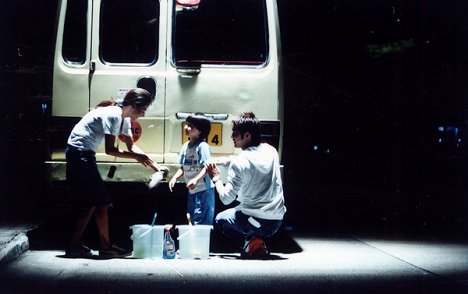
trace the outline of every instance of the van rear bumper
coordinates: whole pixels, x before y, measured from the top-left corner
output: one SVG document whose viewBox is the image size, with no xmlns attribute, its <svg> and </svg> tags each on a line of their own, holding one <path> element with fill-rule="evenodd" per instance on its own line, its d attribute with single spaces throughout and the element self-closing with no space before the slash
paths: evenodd
<svg viewBox="0 0 468 294">
<path fill-rule="evenodd" d="M 109 182 L 140 182 L 144 183 L 149 181 L 150 177 L 154 172 L 152 169 L 143 167 L 140 163 L 126 162 L 97 162 L 98 169 L 104 181 Z M 47 175 L 48 182 L 58 182 L 66 180 L 66 161 L 46 161 L 45 164 Z M 180 167 L 180 164 L 159 164 L 168 168 L 169 172 L 162 181 L 164 182 L 168 182 Z M 224 182 L 226 179 L 228 165 L 218 165 Z M 112 176 L 110 174 L 111 168 L 115 170 Z M 184 179 L 182 176 L 179 181 L 184 183 Z"/>
<path fill-rule="evenodd" d="M 141 164 L 137 163 L 113 162 L 97 162 L 98 169 L 104 181 L 109 182 L 136 182 L 144 183 L 149 181 L 150 177 L 154 171 L 150 169 L 143 168 Z M 46 161 L 45 163 L 47 178 L 48 182 L 60 182 L 66 180 L 66 161 Z M 180 167 L 178 164 L 159 164 L 168 168 L 169 172 L 162 181 L 164 182 L 168 182 Z M 226 182 L 228 168 L 228 164 L 219 164 L 218 167 L 220 171 L 222 180 Z M 113 166 L 116 168 L 112 177 L 109 176 L 109 172 Z M 283 178 L 283 173 L 284 165 L 280 166 L 282 176 Z M 179 182 L 184 182 L 184 177 L 179 178 Z"/>
<path fill-rule="evenodd" d="M 97 162 L 97 166 L 103 180 L 107 182 L 148 182 L 154 171 L 151 169 L 144 168 L 140 163 L 124 162 Z M 52 182 L 66 181 L 66 161 L 46 161 L 45 163 L 48 180 Z M 164 181 L 168 181 L 179 167 L 179 165 L 173 164 L 166 165 L 161 165 L 169 168 L 169 174 L 165 177 Z M 114 168 L 114 172 L 109 172 Z"/>
</svg>

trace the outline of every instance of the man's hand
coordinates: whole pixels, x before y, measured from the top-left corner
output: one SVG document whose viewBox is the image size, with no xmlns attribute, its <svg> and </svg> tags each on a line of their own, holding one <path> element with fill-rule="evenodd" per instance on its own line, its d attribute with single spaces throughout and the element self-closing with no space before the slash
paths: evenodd
<svg viewBox="0 0 468 294">
<path fill-rule="evenodd" d="M 218 169 L 216 164 L 214 163 L 207 163 L 205 166 L 208 174 L 212 180 L 218 178 L 219 180 L 220 174 L 219 169 Z"/>
</svg>

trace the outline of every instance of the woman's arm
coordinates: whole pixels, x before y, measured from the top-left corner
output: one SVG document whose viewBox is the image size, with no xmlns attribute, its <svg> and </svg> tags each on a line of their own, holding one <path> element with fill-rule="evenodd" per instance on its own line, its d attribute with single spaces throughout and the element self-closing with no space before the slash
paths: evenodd
<svg viewBox="0 0 468 294">
<path fill-rule="evenodd" d="M 116 136 L 105 134 L 105 150 L 106 154 L 113 156 L 124 158 L 129 158 L 134 159 L 139 162 L 146 167 L 151 167 L 156 171 L 160 171 L 160 170 L 156 163 L 150 158 L 136 145 L 134 143 L 132 138 L 127 136 L 121 136 L 122 140 L 123 140 L 127 147 L 128 151 L 122 150 L 115 146 Z"/>
</svg>

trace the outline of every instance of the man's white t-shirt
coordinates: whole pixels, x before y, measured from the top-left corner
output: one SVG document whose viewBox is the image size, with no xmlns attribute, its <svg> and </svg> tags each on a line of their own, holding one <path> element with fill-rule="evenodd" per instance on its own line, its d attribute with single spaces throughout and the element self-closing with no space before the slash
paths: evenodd
<svg viewBox="0 0 468 294">
<path fill-rule="evenodd" d="M 286 211 L 282 185 L 278 154 L 275 148 L 267 144 L 263 143 L 262 144 L 244 149 L 237 157 L 232 160 L 229 167 L 227 181 L 223 193 L 219 195 L 221 201 L 225 204 L 229 204 L 237 199 L 240 203 L 236 208 L 246 214 L 264 219 L 277 220 L 281 220 Z"/>
</svg>

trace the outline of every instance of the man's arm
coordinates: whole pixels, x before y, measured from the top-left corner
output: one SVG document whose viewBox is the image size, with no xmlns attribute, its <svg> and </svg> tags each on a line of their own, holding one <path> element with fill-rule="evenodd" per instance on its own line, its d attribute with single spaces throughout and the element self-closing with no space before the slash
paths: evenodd
<svg viewBox="0 0 468 294">
<path fill-rule="evenodd" d="M 208 174 L 214 183 L 216 190 L 218 193 L 220 199 L 223 203 L 223 204 L 227 205 L 233 202 L 236 198 L 237 192 L 232 184 L 232 183 L 229 182 L 224 185 L 218 168 L 217 167 L 215 163 L 209 163 L 205 165 L 206 170 Z"/>
</svg>

